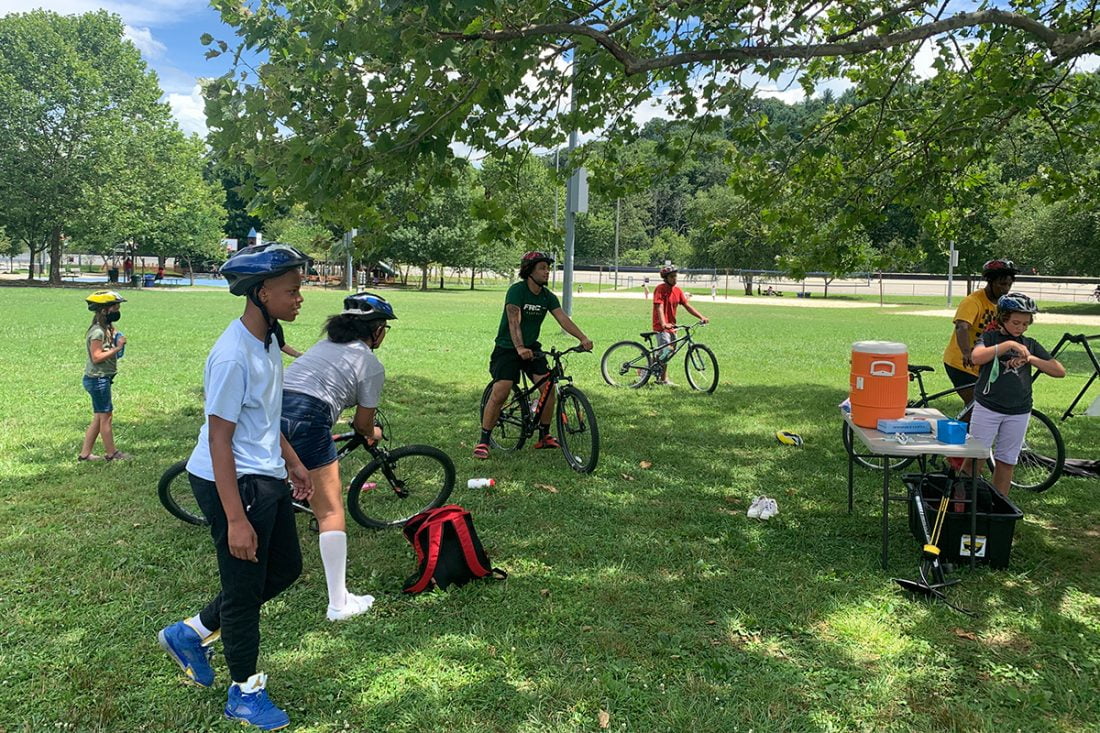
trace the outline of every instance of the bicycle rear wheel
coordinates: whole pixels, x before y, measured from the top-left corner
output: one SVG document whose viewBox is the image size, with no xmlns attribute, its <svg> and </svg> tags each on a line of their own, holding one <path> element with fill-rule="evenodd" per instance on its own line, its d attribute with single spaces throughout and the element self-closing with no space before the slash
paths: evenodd
<svg viewBox="0 0 1100 733">
<path fill-rule="evenodd" d="M 586 396 L 580 390 L 570 385 L 561 388 L 556 411 L 556 424 L 559 441 L 566 460 L 573 469 L 582 473 L 591 473 L 597 465 L 599 454 L 599 432 L 594 412 Z"/>
<path fill-rule="evenodd" d="M 181 460 L 167 469 L 158 482 L 158 496 L 165 509 L 174 516 L 187 523 L 198 526 L 207 526 L 208 522 L 201 511 L 192 491 L 186 470 L 187 460 Z"/>
<path fill-rule="evenodd" d="M 528 436 L 525 423 L 530 410 L 528 401 L 519 388 L 513 383 L 510 395 L 505 401 L 497 421 L 492 430 L 490 440 L 492 447 L 507 452 L 518 450 L 523 446 Z M 483 416 L 489 398 L 495 382 L 490 382 L 483 392 L 479 416 Z"/>
<path fill-rule="evenodd" d="M 404 525 L 409 518 L 425 510 L 441 506 L 447 499 L 454 487 L 455 467 L 449 456 L 439 449 L 425 445 L 410 445 L 398 448 L 374 460 L 362 469 L 353 480 L 347 496 L 348 511 L 358 523 L 366 527 L 377 529 Z"/>
<path fill-rule="evenodd" d="M 689 347 L 685 359 L 685 370 L 687 379 L 692 388 L 712 394 L 718 384 L 719 374 L 719 369 L 715 354 L 705 345 L 696 343 Z"/>
<path fill-rule="evenodd" d="M 648 350 L 638 342 L 630 341 L 622 341 L 614 344 L 607 349 L 601 359 L 601 373 L 605 382 L 609 385 L 615 387 L 623 386 L 633 388 L 639 388 L 647 382 L 652 373 L 652 363 Z"/>
<path fill-rule="evenodd" d="M 1055 484 L 1062 474 L 1065 461 L 1065 446 L 1060 432 L 1052 420 L 1041 411 L 1032 409 L 1024 441 L 1013 475 L 1011 486 L 1037 492 L 1043 492 Z M 991 471 L 995 468 L 992 457 L 986 461 Z"/>
<path fill-rule="evenodd" d="M 873 457 L 855 453 L 854 448 L 855 438 L 849 425 L 845 422 L 842 426 L 842 439 L 846 452 L 851 456 L 855 463 L 867 469 L 882 471 L 884 466 L 884 461 L 889 461 L 889 466 L 891 471 L 901 470 L 909 466 L 916 459 L 912 457 Z"/>
</svg>

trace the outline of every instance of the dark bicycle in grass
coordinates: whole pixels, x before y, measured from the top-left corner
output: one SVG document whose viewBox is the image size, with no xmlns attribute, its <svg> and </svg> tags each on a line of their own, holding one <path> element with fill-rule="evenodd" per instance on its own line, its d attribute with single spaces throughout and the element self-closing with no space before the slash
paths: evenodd
<svg viewBox="0 0 1100 733">
<path fill-rule="evenodd" d="M 415 444 L 402 446 L 391 450 L 384 447 L 387 430 L 383 427 L 383 439 L 371 446 L 359 433 L 349 432 L 334 435 L 342 483 L 347 491 L 347 508 L 353 519 L 364 527 L 377 529 L 403 525 L 411 517 L 424 510 L 441 506 L 451 494 L 455 480 L 455 467 L 449 456 L 435 447 Z M 158 496 L 163 506 L 173 515 L 187 523 L 203 526 L 208 524 L 192 494 L 184 460 L 172 465 L 162 476 L 158 484 Z M 294 501 L 295 511 L 313 514 L 307 503 Z M 360 448 L 370 454 L 371 460 L 364 466 L 357 460 L 362 454 Z"/>
<path fill-rule="evenodd" d="M 684 333 L 665 346 L 660 346 L 655 341 L 658 332 L 646 332 L 639 335 L 646 340 L 647 346 L 635 341 L 626 340 L 615 343 L 606 350 L 601 360 L 601 373 L 606 383 L 613 387 L 622 386 L 637 388 L 644 386 L 651 378 L 658 379 L 676 354 L 686 349 L 685 370 L 688 383 L 695 390 L 712 393 L 717 386 L 719 378 L 719 367 L 715 355 L 709 347 L 693 339 L 694 330 L 705 324 L 700 321 L 693 324 L 674 327 Z"/>
<path fill-rule="evenodd" d="M 572 377 L 565 375 L 563 357 L 571 353 L 584 351 L 579 345 L 563 351 L 553 350 L 535 356 L 549 356 L 552 363 L 549 373 L 531 385 L 525 373 L 521 374 L 521 382 L 513 385 L 491 434 L 491 446 L 505 452 L 519 450 L 529 438 L 537 434 L 539 419 L 551 389 L 555 397 L 555 421 L 557 437 L 562 451 L 570 467 L 581 473 L 591 473 L 597 466 L 599 454 L 599 432 L 595 414 L 588 399 L 572 382 Z M 486 387 L 482 395 L 480 414 L 483 414 L 494 384 L 492 380 Z"/>
<path fill-rule="evenodd" d="M 1038 409 L 1032 409 L 1024 441 L 1012 479 L 1011 486 L 1038 492 L 1046 491 L 1062 476 L 1066 455 L 1062 435 L 1052 420 Z M 976 383 L 948 389 L 932 394 L 927 393 L 921 374 L 935 370 L 929 366 L 909 365 L 909 380 L 917 383 L 920 397 L 907 403 L 909 407 L 935 407 L 935 402 L 948 395 L 957 395 L 960 390 L 973 389 Z M 854 453 L 852 430 L 845 421 L 842 431 L 844 447 L 858 465 L 875 470 L 882 470 L 884 461 L 888 460 L 891 471 L 905 468 L 914 461 L 915 457 L 887 457 L 877 458 Z M 965 406 L 955 419 L 968 422 L 973 403 Z M 993 469 L 994 463 L 991 455 L 986 461 L 989 469 Z"/>
</svg>

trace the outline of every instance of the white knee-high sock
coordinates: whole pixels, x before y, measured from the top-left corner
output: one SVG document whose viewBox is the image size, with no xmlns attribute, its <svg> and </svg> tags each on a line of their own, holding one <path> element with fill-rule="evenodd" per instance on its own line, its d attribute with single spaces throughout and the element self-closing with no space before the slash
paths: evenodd
<svg viewBox="0 0 1100 733">
<path fill-rule="evenodd" d="M 342 531 L 326 531 L 319 534 L 319 548 L 325 572 L 329 599 L 329 606 L 338 610 L 344 607 L 347 600 L 346 577 L 347 543 L 346 533 Z"/>
</svg>

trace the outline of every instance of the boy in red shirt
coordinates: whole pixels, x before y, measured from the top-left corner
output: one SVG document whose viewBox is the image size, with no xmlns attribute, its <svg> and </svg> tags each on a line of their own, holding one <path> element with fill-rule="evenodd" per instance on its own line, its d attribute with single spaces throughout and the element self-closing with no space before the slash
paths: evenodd
<svg viewBox="0 0 1100 733">
<path fill-rule="evenodd" d="M 683 305 L 688 312 L 704 323 L 709 323 L 708 319 L 696 310 L 688 301 L 683 291 L 676 285 L 678 272 L 674 265 L 665 265 L 659 273 L 663 281 L 653 291 L 652 329 L 656 332 L 659 346 L 665 346 L 675 340 L 676 318 L 676 306 Z M 658 383 L 674 386 L 667 378 L 667 362 L 663 361 L 661 377 Z M 660 353 L 662 360 L 667 356 L 663 348 Z"/>
</svg>

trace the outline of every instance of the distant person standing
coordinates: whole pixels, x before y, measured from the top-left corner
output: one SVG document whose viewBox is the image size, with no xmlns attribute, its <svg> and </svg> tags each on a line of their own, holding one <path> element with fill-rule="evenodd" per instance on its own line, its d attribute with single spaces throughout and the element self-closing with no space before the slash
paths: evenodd
<svg viewBox="0 0 1100 733">
<path fill-rule="evenodd" d="M 668 265 L 659 270 L 663 282 L 653 290 L 652 328 L 657 334 L 659 348 L 658 352 L 662 362 L 662 371 L 658 383 L 671 386 L 675 386 L 667 377 L 668 344 L 675 340 L 676 320 L 676 310 L 679 305 L 683 305 L 687 311 L 704 323 L 709 321 L 690 304 L 684 291 L 677 286 L 678 270 L 674 265 Z"/>
<path fill-rule="evenodd" d="M 649 278 L 645 277 L 643 280 L 643 298 L 648 300 L 649 296 Z"/>
<path fill-rule="evenodd" d="M 131 258 L 127 257 L 124 261 L 123 265 L 124 277 L 124 281 L 129 282 L 131 277 L 133 273 L 133 262 Z"/>
<path fill-rule="evenodd" d="M 968 295 L 960 302 L 954 317 L 954 331 L 943 355 L 945 370 L 956 388 L 961 399 L 968 404 L 973 400 L 973 384 L 977 381 L 979 366 L 972 360 L 972 352 L 983 332 L 993 325 L 997 314 L 997 301 L 1010 291 L 1018 271 L 1010 259 L 993 259 L 983 264 L 982 274 L 987 286 Z"/>
<path fill-rule="evenodd" d="M 93 293 L 86 298 L 87 308 L 94 313 L 93 320 L 85 335 L 87 360 L 82 384 L 92 399 L 93 418 L 86 431 L 78 460 L 82 461 L 115 460 L 128 460 L 131 456 L 117 449 L 113 437 L 113 414 L 112 385 L 117 372 L 117 361 L 122 355 L 127 339 L 113 326 L 120 318 L 120 304 L 127 301 L 114 291 L 102 290 Z M 103 441 L 104 455 L 99 456 L 92 453 L 97 437 Z"/>
<path fill-rule="evenodd" d="M 164 276 L 164 267 L 162 264 L 158 266 L 154 278 L 155 281 L 159 281 L 163 280 Z"/>
</svg>

